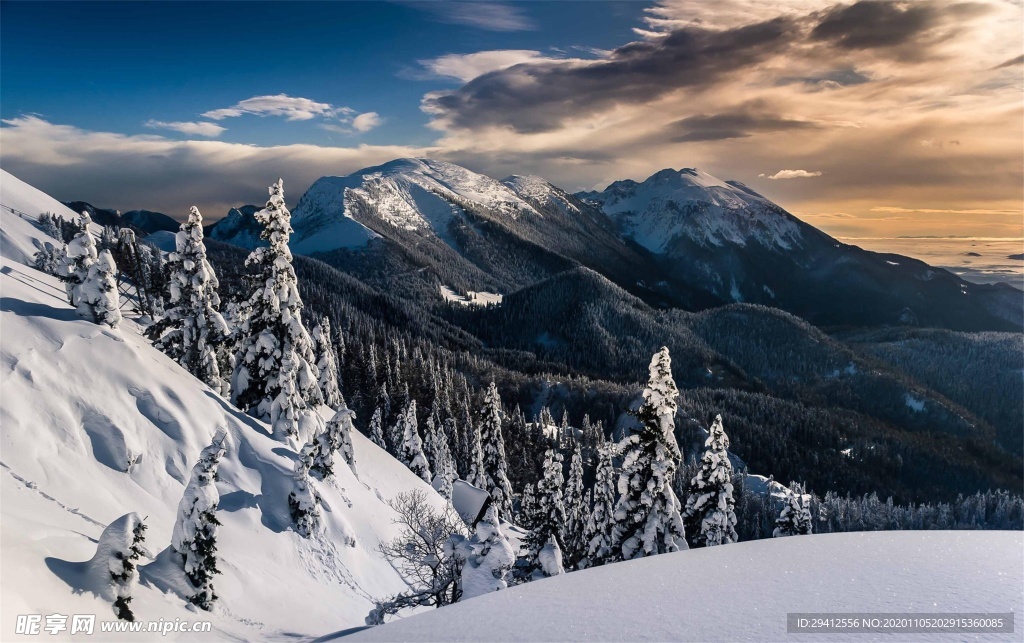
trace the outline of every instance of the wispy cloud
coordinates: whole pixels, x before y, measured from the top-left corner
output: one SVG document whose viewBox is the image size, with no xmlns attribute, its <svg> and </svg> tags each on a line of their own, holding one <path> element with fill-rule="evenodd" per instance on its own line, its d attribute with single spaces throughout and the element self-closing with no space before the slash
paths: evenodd
<svg viewBox="0 0 1024 643">
<path fill-rule="evenodd" d="M 416 79 L 451 78 L 466 82 L 490 72 L 506 69 L 518 64 L 530 62 L 541 62 L 547 60 L 561 60 L 545 56 L 538 50 L 490 50 L 464 54 L 448 54 L 432 59 L 420 60 L 419 65 L 424 69 L 418 73 L 408 74 Z"/>
<path fill-rule="evenodd" d="M 911 213 L 944 214 L 981 215 L 992 215 L 1021 216 L 1022 210 L 1002 209 L 946 209 L 924 208 L 910 208 L 891 206 L 878 206 L 870 208 L 872 212 L 895 213 Z"/>
<path fill-rule="evenodd" d="M 428 2 L 410 2 L 409 4 L 432 14 L 441 22 L 463 25 L 488 31 L 505 32 L 532 30 L 536 28 L 535 24 L 525 13 L 521 7 L 500 2 L 464 2 L 430 1 Z"/>
<path fill-rule="evenodd" d="M 207 137 L 217 137 L 227 129 L 214 123 L 202 122 L 168 122 L 153 120 L 152 119 L 145 123 L 146 127 L 158 129 L 167 129 L 179 132 L 188 135 L 193 135 Z"/>
<path fill-rule="evenodd" d="M 820 171 L 808 171 L 800 169 L 801 170 L 781 170 L 771 175 L 759 174 L 758 177 L 774 180 L 818 177 L 824 174 Z"/>
<path fill-rule="evenodd" d="M 308 120 L 318 117 L 334 117 L 353 113 L 352 109 L 345 107 L 336 107 L 328 103 L 322 103 L 306 98 L 289 96 L 285 94 L 258 96 L 243 100 L 231 107 L 212 110 L 201 115 L 214 120 L 220 120 L 249 114 L 263 117 L 268 116 L 283 116 L 290 121 L 297 121 Z"/>
<path fill-rule="evenodd" d="M 265 187 L 271 181 L 283 176 L 289 202 L 293 202 L 318 178 L 326 174 L 343 174 L 400 157 L 437 155 L 438 149 L 407 146 L 369 146 L 332 147 L 302 144 L 262 146 L 211 140 L 177 140 L 155 135 L 131 135 L 89 130 L 49 122 L 34 115 L 2 120 L 0 135 L 3 147 L 3 169 L 59 198 L 81 200 L 125 210 L 142 207 L 184 217 L 190 204 L 197 204 L 212 220 L 227 212 L 228 208 L 244 203 L 261 203 L 266 197 Z M 115 178 L 109 170 L 119 168 Z"/>
</svg>

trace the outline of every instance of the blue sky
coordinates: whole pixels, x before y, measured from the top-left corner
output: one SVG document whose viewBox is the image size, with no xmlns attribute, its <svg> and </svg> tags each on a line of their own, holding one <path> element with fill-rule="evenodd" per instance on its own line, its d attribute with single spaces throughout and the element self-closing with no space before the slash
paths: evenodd
<svg viewBox="0 0 1024 643">
<path fill-rule="evenodd" d="M 536 2 L 513 6 L 509 13 L 521 23 L 496 21 L 493 30 L 478 22 L 459 24 L 458 7 L 445 14 L 422 4 L 381 2 L 344 2 L 76 3 L 3 2 L 1 29 L 3 62 L 1 116 L 8 119 L 27 112 L 83 128 L 132 134 L 155 133 L 143 123 L 197 121 L 203 112 L 226 107 L 253 96 L 285 94 L 380 115 L 383 123 L 369 132 L 347 136 L 323 130 L 321 118 L 297 122 L 248 116 L 232 120 L 220 140 L 266 145 L 298 143 L 428 145 L 438 134 L 424 127 L 429 119 L 418 107 L 424 92 L 458 83 L 451 79 L 429 78 L 418 62 L 448 54 L 492 50 L 530 50 L 584 54 L 577 47 L 608 49 L 630 39 L 632 27 L 638 25 L 645 5 L 638 2 L 602 3 L 582 2 Z"/>
<path fill-rule="evenodd" d="M 125 210 L 145 207 L 182 217 L 194 203 L 212 220 L 236 205 L 263 201 L 267 184 L 281 176 L 291 204 L 320 176 L 345 174 L 403 156 L 432 156 L 499 178 L 512 174 L 537 174 L 570 191 L 603 187 L 614 179 L 643 179 L 663 168 L 699 167 L 723 179 L 740 180 L 804 219 L 838 236 L 1023 236 L 1024 165 L 1019 152 L 1024 133 L 1024 11 L 1017 0 L 887 2 L 870 0 L 644 0 L 633 2 L 477 2 L 0 2 L 0 167 L 57 197 Z"/>
</svg>

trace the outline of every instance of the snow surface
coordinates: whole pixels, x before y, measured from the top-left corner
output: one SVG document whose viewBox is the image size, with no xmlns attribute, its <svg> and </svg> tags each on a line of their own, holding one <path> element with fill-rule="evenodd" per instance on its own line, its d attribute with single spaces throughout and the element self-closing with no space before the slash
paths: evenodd
<svg viewBox="0 0 1024 643">
<path fill-rule="evenodd" d="M 0 230 L 0 249 L 4 255 L 18 262 L 31 263 L 32 258 L 41 246 L 36 244 L 45 241 L 56 244 L 56 241 L 43 234 L 28 232 L 35 229 L 28 221 L 12 213 L 11 209 L 24 213 L 33 219 L 46 212 L 56 214 L 68 220 L 77 221 L 80 213 L 76 213 L 51 197 L 22 181 L 4 170 L 0 170 L 0 203 L 4 216 L 4 224 Z M 24 230 L 20 235 L 8 230 L 8 220 L 11 226 Z"/>
<path fill-rule="evenodd" d="M 799 244 L 802 237 L 797 223 L 766 199 L 739 183 L 723 181 L 699 169 L 685 168 L 681 170 L 661 170 L 640 184 L 634 181 L 617 181 L 601 192 L 584 193 L 579 195 L 598 204 L 604 212 L 619 222 L 624 232 L 641 245 L 656 253 L 663 253 L 669 249 L 676 238 L 684 236 L 699 244 L 719 246 L 727 243 L 744 246 L 752 240 L 768 248 L 787 250 Z"/>
<path fill-rule="evenodd" d="M 323 499 L 324 536 L 305 540 L 292 529 L 287 502 L 293 476 L 294 446 L 271 438 L 269 426 L 244 415 L 148 343 L 132 320 L 126 319 L 117 331 L 80 319 L 67 302 L 61 282 L 16 261 L 46 237 L 31 223 L 4 210 L 0 215 L 4 241 L 0 267 L 0 352 L 2 451 L 0 478 L 0 534 L 3 545 L 3 565 L 0 569 L 0 640 L 12 640 L 17 614 L 94 613 L 100 619 L 115 618 L 109 601 L 77 587 L 77 569 L 96 554 L 96 542 L 107 523 L 134 511 L 148 524 L 145 546 L 157 559 L 142 561 L 131 607 L 139 620 L 213 620 L 214 633 L 199 638 L 269 639 L 309 637 L 362 624 L 373 600 L 403 590 L 406 584 L 377 551 L 379 542 L 396 537 L 395 513 L 385 502 L 404 490 L 423 489 L 441 507 L 443 500 L 412 473 L 360 434 L 352 434 L 359 470 L 358 477 L 339 459 L 334 482 L 315 483 Z M 213 579 L 219 603 L 212 615 L 190 610 L 179 594 L 182 576 L 168 554 L 175 517 L 191 468 L 219 427 L 227 430 L 227 453 L 219 467 L 218 554 L 221 573 Z M 49 198 L 4 174 L 4 197 L 26 212 L 56 210 Z"/>
<path fill-rule="evenodd" d="M 1024 535 L 1018 532 L 942 531 L 912 532 L 903 531 L 814 535 L 756 541 L 678 552 L 575 572 L 530 583 L 349 635 L 345 641 L 741 641 L 997 640 L 1020 641 L 1018 634 L 959 635 L 911 634 L 876 636 L 862 634 L 786 635 L 787 612 L 895 612 L 928 613 L 969 612 L 1015 612 L 1018 623 L 1024 606 Z"/>
<path fill-rule="evenodd" d="M 497 305 L 502 303 L 503 299 L 503 295 L 496 293 L 469 291 L 466 296 L 460 295 L 447 286 L 441 285 L 440 290 L 442 296 L 447 302 L 458 303 L 467 306 L 476 306 Z"/>
<path fill-rule="evenodd" d="M 430 232 L 444 239 L 448 239 L 448 223 L 463 216 L 463 209 L 453 203 L 469 201 L 477 203 L 515 219 L 524 214 L 541 216 L 535 209 L 500 182 L 453 164 L 427 159 L 403 158 L 341 177 L 329 176 L 318 179 L 302 197 L 293 212 L 292 224 L 295 231 L 291 247 L 297 253 L 309 253 L 343 247 L 361 246 L 376 235 L 353 217 L 353 202 L 367 206 L 387 224 L 406 230 Z"/>
</svg>

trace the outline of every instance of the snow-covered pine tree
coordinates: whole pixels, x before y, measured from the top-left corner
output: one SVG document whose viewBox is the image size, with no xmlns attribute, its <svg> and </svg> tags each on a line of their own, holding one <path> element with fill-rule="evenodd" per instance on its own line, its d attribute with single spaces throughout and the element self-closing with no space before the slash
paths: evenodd
<svg viewBox="0 0 1024 643">
<path fill-rule="evenodd" d="M 638 432 L 625 438 L 619 446 L 623 460 L 618 482 L 619 497 L 614 515 L 613 545 L 624 560 L 687 549 L 679 502 L 673 490 L 672 484 L 681 454 L 674 435 L 674 417 L 676 413 L 678 392 L 671 373 L 671 362 L 668 349 L 664 347 L 651 358 L 649 383 L 643 393 L 644 402 L 635 414 L 641 425 Z"/>
<path fill-rule="evenodd" d="M 109 524 L 103 531 L 98 541 L 96 553 L 89 562 L 90 573 L 100 582 L 108 583 L 102 593 L 104 597 L 112 601 L 113 612 L 120 619 L 134 622 L 134 615 L 130 607 L 132 593 L 137 577 L 137 561 L 143 556 L 148 554 L 143 544 L 147 527 L 140 517 L 135 513 L 128 513 Z"/>
<path fill-rule="evenodd" d="M 445 435 L 439 432 L 439 438 L 436 444 L 435 459 L 434 479 L 432 484 L 441 496 L 449 500 L 452 498 L 453 486 L 453 481 L 458 478 L 455 468 L 454 460 L 452 456 L 448 441 Z"/>
<path fill-rule="evenodd" d="M 297 531 L 301 536 L 308 538 L 319 530 L 321 524 L 320 503 L 320 497 L 313 486 L 310 470 L 317 447 L 315 442 L 310 441 L 303 446 L 295 462 L 293 474 L 293 489 L 290 493 L 288 500 L 291 516 Z"/>
<path fill-rule="evenodd" d="M 44 242 L 42 246 L 36 253 L 33 258 L 33 264 L 36 269 L 51 275 L 61 276 L 61 268 L 64 263 L 67 252 L 67 247 L 63 242 L 57 241 L 56 243 L 48 242 Z"/>
<path fill-rule="evenodd" d="M 586 524 L 588 509 L 585 505 L 583 478 L 583 467 L 580 440 L 574 440 L 568 479 L 565 492 L 565 498 L 566 522 L 563 536 L 565 545 L 564 559 L 569 567 L 576 567 L 586 553 L 586 544 L 584 540 L 584 531 Z"/>
<path fill-rule="evenodd" d="M 345 404 L 342 395 L 338 379 L 339 372 L 338 363 L 338 357 L 332 337 L 331 328 L 329 319 L 325 315 L 311 332 L 311 338 L 313 342 L 316 365 L 319 371 L 319 379 L 318 384 L 322 394 L 324 404 L 335 410 L 339 410 Z"/>
<path fill-rule="evenodd" d="M 504 589 L 508 586 L 506 578 L 515 562 L 515 554 L 507 538 L 502 532 L 496 507 L 491 503 L 483 517 L 475 524 L 475 532 L 471 538 L 467 539 L 460 535 L 452 536 L 456 543 L 456 554 L 462 557 L 465 561 L 461 571 L 461 582 L 462 600 Z"/>
<path fill-rule="evenodd" d="M 281 436 L 298 436 L 300 424 L 306 415 L 313 428 L 322 429 L 323 423 L 315 413 L 308 412 L 308 406 L 322 403 L 323 399 L 318 383 L 319 377 L 312 340 L 303 323 L 301 315 L 303 304 L 300 298 L 288 243 L 291 230 L 290 215 L 283 198 L 283 182 L 279 181 L 269 188 L 270 196 L 266 208 L 256 213 L 255 217 L 264 227 L 260 237 L 270 245 L 256 249 L 246 258 L 246 266 L 255 269 L 255 290 L 247 301 L 248 312 L 238 333 L 240 340 L 232 382 L 232 401 L 237 405 L 272 423 L 275 433 Z"/>
<path fill-rule="evenodd" d="M 433 411 L 427 415 L 424 425 L 422 439 L 423 437 L 423 451 L 427 461 L 430 470 L 436 472 L 438 469 L 435 455 L 438 448 L 437 442 L 438 440 L 438 433 Z"/>
<path fill-rule="evenodd" d="M 185 573 L 195 593 L 187 599 L 201 609 L 210 610 L 217 597 L 212 584 L 213 575 L 218 573 L 216 551 L 216 531 L 220 524 L 216 517 L 219 495 L 216 485 L 218 467 L 226 449 L 226 432 L 220 428 L 210 444 L 204 448 L 197 463 L 193 467 L 188 485 L 179 504 L 176 522 L 173 529 L 171 546 L 179 557 Z"/>
<path fill-rule="evenodd" d="M 507 474 L 508 468 L 502 431 L 503 411 L 496 385 L 492 380 L 485 394 L 478 424 L 482 456 L 482 488 L 489 491 L 498 519 L 511 519 L 512 511 L 512 489 Z"/>
<path fill-rule="evenodd" d="M 527 530 L 532 530 L 534 520 L 536 512 L 536 498 L 534 484 L 527 484 L 524 488 L 520 502 L 519 513 L 517 517 L 517 521 L 518 525 Z"/>
<path fill-rule="evenodd" d="M 90 230 L 91 218 L 87 211 L 83 211 L 80 220 L 80 229 L 67 245 L 67 249 L 59 273 L 65 284 L 65 288 L 68 299 L 72 306 L 79 307 L 81 300 L 81 287 L 88 277 L 90 268 L 98 260 L 98 255 L 95 240 Z"/>
<path fill-rule="evenodd" d="M 709 431 L 709 436 L 705 443 L 706 449 L 701 460 L 700 469 L 689 483 L 686 506 L 683 512 L 684 523 L 696 530 L 691 537 L 696 544 L 712 546 L 737 542 L 735 506 L 732 479 L 733 470 L 728 454 L 729 440 L 724 431 L 721 415 L 717 415 Z"/>
<path fill-rule="evenodd" d="M 485 475 L 483 445 L 479 422 L 471 420 L 467 414 L 466 438 L 467 438 L 468 473 L 465 480 L 472 485 L 483 489 L 487 489 L 487 480 Z"/>
<path fill-rule="evenodd" d="M 594 486 L 592 490 L 593 500 L 593 508 L 589 514 L 584 532 L 584 541 L 586 549 L 584 562 L 582 566 L 589 567 L 601 565 L 619 560 L 618 553 L 613 546 L 614 515 L 616 490 L 616 477 L 613 463 L 614 445 L 610 443 L 603 443 L 598 448 L 598 461 Z"/>
<path fill-rule="evenodd" d="M 398 457 L 412 472 L 429 484 L 432 479 L 428 464 L 423 451 L 423 443 L 419 433 L 415 400 L 410 400 L 401 413 L 398 419 L 397 425 L 400 429 L 402 437 Z"/>
<path fill-rule="evenodd" d="M 809 504 L 804 497 L 806 493 L 802 485 L 793 482 L 790 486 L 786 501 L 776 522 L 776 526 L 773 533 L 773 537 L 783 537 L 797 535 L 807 535 L 813 533 L 812 519 Z"/>
<path fill-rule="evenodd" d="M 116 281 L 117 268 L 112 255 L 109 250 L 104 250 L 99 253 L 96 261 L 90 265 L 86 279 L 78 288 L 78 313 L 91 319 L 98 324 L 104 324 L 116 329 L 122 320 Z"/>
<path fill-rule="evenodd" d="M 538 571 L 545 576 L 549 576 L 564 572 L 562 553 L 564 549 L 563 533 L 566 523 L 566 515 L 562 490 L 564 483 L 562 468 L 562 456 L 550 448 L 545 452 L 544 474 L 541 480 L 537 483 L 536 498 L 532 519 L 531 529 L 525 540 L 528 550 L 528 566 L 533 571 Z"/>
<path fill-rule="evenodd" d="M 228 383 L 220 371 L 221 354 L 229 333 L 228 326 L 219 311 L 220 299 L 217 291 L 219 284 L 214 269 L 207 259 L 203 238 L 202 216 L 197 208 L 193 206 L 186 221 L 181 226 L 175 237 L 176 251 L 168 257 L 169 281 L 169 306 L 165 313 L 165 317 L 147 330 L 147 336 L 154 340 L 154 345 L 180 364 L 192 374 L 223 396 L 229 393 Z"/>
<path fill-rule="evenodd" d="M 371 441 L 382 449 L 387 450 L 387 446 L 384 437 L 382 423 L 382 410 L 379 406 L 375 409 L 371 418 L 368 430 L 368 436 Z"/>
<path fill-rule="evenodd" d="M 355 468 L 355 459 L 351 435 L 355 413 L 347 408 L 342 400 L 341 407 L 327 423 L 325 429 L 316 436 L 314 440 L 316 448 L 312 454 L 312 460 L 309 471 L 315 476 L 321 479 L 327 479 L 334 474 L 334 452 L 340 452 L 345 461 L 354 472 Z"/>
</svg>

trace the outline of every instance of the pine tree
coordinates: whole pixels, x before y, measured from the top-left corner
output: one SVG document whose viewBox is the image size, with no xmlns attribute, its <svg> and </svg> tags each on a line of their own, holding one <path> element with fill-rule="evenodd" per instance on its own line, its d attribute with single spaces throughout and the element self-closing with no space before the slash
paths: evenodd
<svg viewBox="0 0 1024 643">
<path fill-rule="evenodd" d="M 468 473 L 465 479 L 470 484 L 482 489 L 487 489 L 487 480 L 485 472 L 482 438 L 479 423 L 471 420 L 467 412 L 466 428 L 468 468 Z"/>
<path fill-rule="evenodd" d="M 775 529 L 772 537 L 783 537 L 795 535 L 807 535 L 813 532 L 812 520 L 810 512 L 809 503 L 805 497 L 805 491 L 802 485 L 794 482 L 790 485 L 790 492 L 777 520 Z"/>
<path fill-rule="evenodd" d="M 338 365 L 338 356 L 332 338 L 330 322 L 327 317 L 323 317 L 311 333 L 319 376 L 318 384 L 323 398 L 323 403 L 335 410 L 342 408 L 344 403 L 338 379 L 339 370 Z"/>
<path fill-rule="evenodd" d="M 447 438 L 442 434 L 437 441 L 437 448 L 435 452 L 435 475 L 433 483 L 439 494 L 446 499 L 451 500 L 453 488 L 453 481 L 458 477 L 456 472 L 453 458 L 449 446 Z"/>
<path fill-rule="evenodd" d="M 461 572 L 461 582 L 462 600 L 504 589 L 508 586 L 506 578 L 515 561 L 515 554 L 507 538 L 502 531 L 496 507 L 491 503 L 483 517 L 475 524 L 475 532 L 469 540 L 460 536 L 456 538 L 456 552 L 464 561 Z"/>
<path fill-rule="evenodd" d="M 64 264 L 67 253 L 67 246 L 61 242 L 54 243 L 48 242 L 44 242 L 42 246 L 36 253 L 33 258 L 33 264 L 36 269 L 51 275 L 62 276 L 61 268 Z"/>
<path fill-rule="evenodd" d="M 188 600 L 203 610 L 210 610 L 217 597 L 212 584 L 213 575 L 217 574 L 216 539 L 217 528 L 220 524 L 216 517 L 219 495 L 216 485 L 218 467 L 226 449 L 226 433 L 222 428 L 216 434 L 211 444 L 204 448 L 197 463 L 193 468 L 190 479 L 180 503 L 172 537 L 172 549 L 177 553 L 194 592 Z"/>
<path fill-rule="evenodd" d="M 387 450 L 386 443 L 384 437 L 382 425 L 382 411 L 381 407 L 377 407 L 372 415 L 368 431 L 368 436 L 371 441 L 382 449 Z"/>
<path fill-rule="evenodd" d="M 121 620 L 134 621 L 134 615 L 130 607 L 133 589 L 137 579 L 137 563 L 142 556 L 148 555 L 143 543 L 145 539 L 144 532 L 148 528 L 136 513 L 128 513 L 109 524 L 103 531 L 98 541 L 96 554 L 89 562 L 92 574 L 99 578 L 106 578 L 110 584 L 101 592 L 104 597 L 111 600 L 114 613 Z"/>
<path fill-rule="evenodd" d="M 217 291 L 219 284 L 213 268 L 206 257 L 201 214 L 196 207 L 192 207 L 187 221 L 182 223 L 175 239 L 176 251 L 169 256 L 169 307 L 165 313 L 165 317 L 146 331 L 157 347 L 179 363 L 192 374 L 223 396 L 229 393 L 229 387 L 220 370 L 221 354 L 229 334 L 228 326 L 219 311 L 220 299 Z"/>
<path fill-rule="evenodd" d="M 695 543 L 710 546 L 732 543 L 738 540 L 735 528 L 736 520 L 732 480 L 732 467 L 728 454 L 729 440 L 724 431 L 721 415 L 717 415 L 711 427 L 705 444 L 706 448 L 701 461 L 700 469 L 690 482 L 686 505 L 683 515 L 685 523 L 700 529 L 692 537 Z"/>
<path fill-rule="evenodd" d="M 536 496 L 533 484 L 527 484 L 524 488 L 520 503 L 519 513 L 517 517 L 519 526 L 527 530 L 532 530 L 536 514 Z"/>
<path fill-rule="evenodd" d="M 78 288 L 78 313 L 91 319 L 98 324 L 104 324 L 116 329 L 122 320 L 116 282 L 117 267 L 109 250 L 104 250 L 99 253 L 97 260 L 90 265 L 86 279 Z"/>
<path fill-rule="evenodd" d="M 562 490 L 564 479 L 562 471 L 562 456 L 552 449 L 548 449 L 545 454 L 544 475 L 537 485 L 535 506 L 533 512 L 531 530 L 526 539 L 528 550 L 528 562 L 530 569 L 536 571 L 545 576 L 549 576 L 564 572 L 562 553 L 565 549 L 562 536 L 566 523 L 566 515 Z"/>
<path fill-rule="evenodd" d="M 90 228 L 92 222 L 88 212 L 83 211 L 80 220 L 80 228 L 68 245 L 59 273 L 65 284 L 66 293 L 70 304 L 79 309 L 82 297 L 81 288 L 89 274 L 90 267 L 97 261 L 98 255 L 94 237 L 92 235 Z"/>
<path fill-rule="evenodd" d="M 311 441 L 306 443 L 302 448 L 294 465 L 293 478 L 293 489 L 290 493 L 288 500 L 291 516 L 297 532 L 303 537 L 307 538 L 317 532 L 321 526 L 320 497 L 314 488 L 310 473 L 317 447 L 316 443 Z"/>
<path fill-rule="evenodd" d="M 574 442 L 573 451 L 570 462 L 570 471 L 565 493 L 566 524 L 563 536 L 566 549 L 564 553 L 567 564 L 571 567 L 576 567 L 587 551 L 584 539 L 584 532 L 587 513 L 584 496 L 582 455 L 579 440 Z"/>
<path fill-rule="evenodd" d="M 615 508 L 616 484 L 615 470 L 613 465 L 614 447 L 611 443 L 605 443 L 598 447 L 598 460 L 595 483 L 592 491 L 593 499 L 593 508 L 588 517 L 583 538 L 586 548 L 584 566 L 590 567 L 601 565 L 618 560 L 613 544 L 614 518 L 613 513 Z"/>
<path fill-rule="evenodd" d="M 240 345 L 232 378 L 232 400 L 235 404 L 272 423 L 275 433 L 281 436 L 298 437 L 301 422 L 306 421 L 315 429 L 322 428 L 323 423 L 315 413 L 308 412 L 309 406 L 322 403 L 323 399 L 318 385 L 319 373 L 315 363 L 312 340 L 301 319 L 302 304 L 288 244 L 291 231 L 290 214 L 284 202 L 282 180 L 270 186 L 270 196 L 266 208 L 256 213 L 256 218 L 264 227 L 260 237 L 270 245 L 255 249 L 246 260 L 246 266 L 256 269 L 255 288 L 247 303 L 249 310 L 239 330 Z"/>
<path fill-rule="evenodd" d="M 682 457 L 674 436 L 674 422 L 678 392 L 671 373 L 671 362 L 668 349 L 663 347 L 651 360 L 649 383 L 643 393 L 644 402 L 635 414 L 641 425 L 638 433 L 626 437 L 620 445 L 623 461 L 618 483 L 619 496 L 614 516 L 613 545 L 624 560 L 687 549 L 678 500 L 672 488 L 675 471 Z"/>
<path fill-rule="evenodd" d="M 344 460 L 353 471 L 355 471 L 355 459 L 351 435 L 355 414 L 345 406 L 343 399 L 339 408 L 331 420 L 327 422 L 325 429 L 316 436 L 315 443 L 316 448 L 312 455 L 310 471 L 313 475 L 321 479 L 326 479 L 334 475 L 334 452 L 340 452 Z"/>
<path fill-rule="evenodd" d="M 489 492 L 498 518 L 510 519 L 512 514 L 512 489 L 507 474 L 508 467 L 502 433 L 502 422 L 503 416 L 500 398 L 495 383 L 491 382 L 485 394 L 478 424 L 479 429 L 482 461 L 482 488 Z"/>
<path fill-rule="evenodd" d="M 415 400 L 410 400 L 400 415 L 397 424 L 401 431 L 402 437 L 398 457 L 412 472 L 429 484 L 433 480 L 423 450 L 423 443 L 419 433 Z"/>
</svg>

